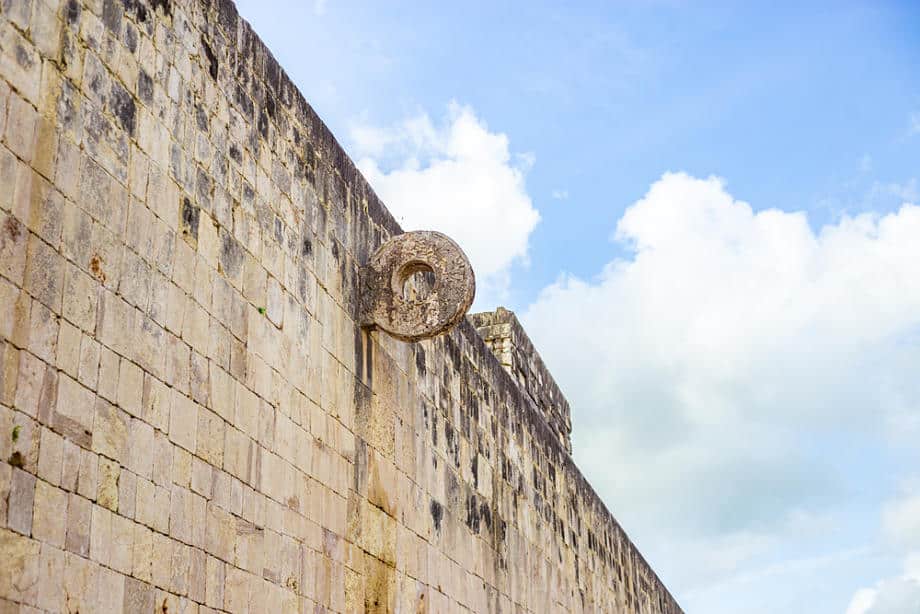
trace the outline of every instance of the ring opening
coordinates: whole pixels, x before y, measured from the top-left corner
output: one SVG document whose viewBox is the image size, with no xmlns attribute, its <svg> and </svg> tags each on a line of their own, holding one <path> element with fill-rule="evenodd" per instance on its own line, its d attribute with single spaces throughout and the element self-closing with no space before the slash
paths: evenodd
<svg viewBox="0 0 920 614">
<path fill-rule="evenodd" d="M 426 299 L 434 289 L 436 279 L 433 268 L 423 261 L 412 261 L 400 267 L 397 278 L 397 286 L 403 299 L 407 301 L 421 301 Z"/>
</svg>

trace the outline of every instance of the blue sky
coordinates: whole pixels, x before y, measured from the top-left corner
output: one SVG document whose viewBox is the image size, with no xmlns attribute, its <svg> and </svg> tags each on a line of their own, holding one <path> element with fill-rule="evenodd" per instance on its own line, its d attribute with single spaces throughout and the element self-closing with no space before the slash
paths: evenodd
<svg viewBox="0 0 920 614">
<path fill-rule="evenodd" d="M 466 3 L 244 1 L 238 6 L 406 227 L 428 226 L 448 231 L 471 254 L 481 285 L 477 308 L 503 303 L 517 311 L 573 404 L 575 458 L 689 612 L 920 612 L 920 397 L 920 252 L 920 81 L 920 4 L 913 2 L 470 2 Z"/>
</svg>

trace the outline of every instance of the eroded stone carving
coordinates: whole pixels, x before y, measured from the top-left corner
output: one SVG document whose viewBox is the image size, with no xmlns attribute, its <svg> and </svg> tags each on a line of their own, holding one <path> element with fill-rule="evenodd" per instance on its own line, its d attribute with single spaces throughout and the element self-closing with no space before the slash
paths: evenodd
<svg viewBox="0 0 920 614">
<path fill-rule="evenodd" d="M 475 277 L 467 257 L 456 243 L 444 234 L 433 231 L 415 231 L 392 237 L 373 254 L 362 272 L 362 326 L 380 328 L 392 336 L 407 341 L 415 341 L 432 337 L 447 331 L 459 322 L 472 304 L 475 293 Z"/>
</svg>

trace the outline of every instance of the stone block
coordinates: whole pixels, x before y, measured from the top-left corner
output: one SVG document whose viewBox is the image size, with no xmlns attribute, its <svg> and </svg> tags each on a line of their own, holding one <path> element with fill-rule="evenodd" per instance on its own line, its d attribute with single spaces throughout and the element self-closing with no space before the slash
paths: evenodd
<svg viewBox="0 0 920 614">
<path fill-rule="evenodd" d="M 95 401 L 93 393 L 66 375 L 60 375 L 58 382 L 57 404 L 52 419 L 52 428 L 75 443 L 83 447 L 91 446 Z"/>
<path fill-rule="evenodd" d="M 126 466 L 136 474 L 144 478 L 150 479 L 152 475 L 153 461 L 153 453 L 154 429 L 150 424 L 138 419 L 131 419 L 129 427 Z"/>
<path fill-rule="evenodd" d="M 37 590 L 39 585 L 41 564 L 40 558 L 41 546 L 39 542 L 4 529 L 0 529 L 0 550 L 3 554 L 4 565 L 0 565 L 0 596 L 13 601 L 31 603 L 37 603 Z"/>
<path fill-rule="evenodd" d="M 67 524 L 66 518 L 67 506 L 67 493 L 41 480 L 38 480 L 35 487 L 33 520 L 32 525 L 32 536 L 40 541 L 60 548 L 64 547 Z"/>
<path fill-rule="evenodd" d="M 117 407 L 110 404 L 98 396 L 96 400 L 95 418 L 93 424 L 93 437 L 92 450 L 120 463 L 126 462 L 128 450 L 128 428 L 130 417 Z"/>
<path fill-rule="evenodd" d="M 155 599 L 156 595 L 154 587 L 149 584 L 133 578 L 126 578 L 124 592 L 124 604 L 123 608 L 124 612 L 132 613 L 151 612 L 155 611 Z"/>
<path fill-rule="evenodd" d="M 68 552 L 65 557 L 64 580 L 63 584 L 65 612 L 92 612 L 97 606 L 99 565 L 82 557 Z"/>
<path fill-rule="evenodd" d="M 134 524 L 130 519 L 122 517 L 119 513 L 111 515 L 111 546 L 109 564 L 111 568 L 123 574 L 128 575 L 132 573 Z"/>
<path fill-rule="evenodd" d="M 97 282 L 88 275 L 72 265 L 66 264 L 64 268 L 64 289 L 62 305 L 62 313 L 64 317 L 85 332 L 90 333 L 94 331 L 96 323 L 98 295 L 97 290 Z"/>
<path fill-rule="evenodd" d="M 82 557 L 88 557 L 90 550 L 90 542 L 92 511 L 93 506 L 90 501 L 75 494 L 69 494 L 68 499 L 66 521 L 65 550 Z"/>
<path fill-rule="evenodd" d="M 223 463 L 225 438 L 225 423 L 218 415 L 206 409 L 199 408 L 197 434 L 197 448 L 196 453 L 205 461 L 216 467 L 221 467 Z"/>
<path fill-rule="evenodd" d="M 101 352 L 101 347 L 97 342 L 87 335 L 82 335 L 81 340 L 79 361 L 77 377 L 80 384 L 91 390 L 96 390 L 98 383 L 99 367 Z"/>
<path fill-rule="evenodd" d="M 95 498 L 98 504 L 113 511 L 117 511 L 118 507 L 118 480 L 120 473 L 119 463 L 100 455 L 98 458 L 97 475 L 97 490 Z"/>
<path fill-rule="evenodd" d="M 76 491 L 82 496 L 94 500 L 96 499 L 99 479 L 98 474 L 98 456 L 87 450 L 80 451 L 80 463 L 76 486 Z"/>
<path fill-rule="evenodd" d="M 59 329 L 56 347 L 57 354 L 55 364 L 62 370 L 73 378 L 77 380 L 79 370 L 81 341 L 82 335 L 77 328 L 65 321 L 61 321 Z"/>
<path fill-rule="evenodd" d="M 47 363 L 53 364 L 55 360 L 56 346 L 59 333 L 59 320 L 53 312 L 40 302 L 33 300 L 30 308 L 29 331 L 29 341 L 26 348 Z"/>
<path fill-rule="evenodd" d="M 100 396 L 113 403 L 117 403 L 119 374 L 121 360 L 116 353 L 106 347 L 101 347 L 98 378 L 98 384 L 97 391 Z"/>
<path fill-rule="evenodd" d="M 198 418 L 198 405 L 192 400 L 177 391 L 173 396 L 173 403 L 170 411 L 169 428 L 169 440 L 192 452 L 196 451 Z"/>
<path fill-rule="evenodd" d="M 122 358 L 118 374 L 117 397 L 117 402 L 120 407 L 133 416 L 138 417 L 143 417 L 143 401 L 145 378 L 144 373 L 140 367 L 128 360 Z"/>
<path fill-rule="evenodd" d="M 4 144 L 14 153 L 27 164 L 31 162 L 34 151 L 36 130 L 39 116 L 34 106 L 15 93 L 10 95 L 7 107 L 7 113 L 6 128 L 4 136 Z"/>
<path fill-rule="evenodd" d="M 121 614 L 124 610 L 124 601 L 125 577 L 116 572 L 103 567 L 98 569 L 97 578 L 98 579 L 97 594 L 98 611 L 115 614 Z"/>
<path fill-rule="evenodd" d="M 32 533 L 34 499 L 35 501 L 36 478 L 32 475 L 18 468 L 14 467 L 12 471 L 12 476 L 10 486 L 7 516 L 7 526 L 12 530 L 27 536 Z"/>
</svg>

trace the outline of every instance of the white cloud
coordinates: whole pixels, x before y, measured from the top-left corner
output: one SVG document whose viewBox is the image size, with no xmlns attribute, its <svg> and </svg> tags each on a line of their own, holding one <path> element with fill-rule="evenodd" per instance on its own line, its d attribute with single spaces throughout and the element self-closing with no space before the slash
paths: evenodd
<svg viewBox="0 0 920 614">
<path fill-rule="evenodd" d="M 445 123 L 435 124 L 426 113 L 389 128 L 357 125 L 351 130 L 351 137 L 358 159 L 358 166 L 404 228 L 441 230 L 455 239 L 469 256 L 477 276 L 477 305 L 490 309 L 503 298 L 508 286 L 511 265 L 515 262 L 526 262 L 529 237 L 540 218 L 525 188 L 525 173 L 533 163 L 533 154 L 511 154 L 507 135 L 490 130 L 471 108 L 451 103 Z"/>
<path fill-rule="evenodd" d="M 569 194 L 567 190 L 556 189 L 552 191 L 551 196 L 554 200 L 568 200 Z"/>
<path fill-rule="evenodd" d="M 859 589 L 854 593 L 846 614 L 915 614 L 920 611 L 920 549 L 920 507 L 920 482 L 915 480 L 902 484 L 902 491 L 898 497 L 886 503 L 882 509 L 882 527 L 883 533 L 889 544 L 894 548 L 908 553 L 904 560 L 902 572 L 898 575 L 878 581 L 874 586 Z"/>
<path fill-rule="evenodd" d="M 846 614 L 865 614 L 871 609 L 875 602 L 876 597 L 876 593 L 874 589 L 859 589 L 854 595 L 846 611 Z"/>
<path fill-rule="evenodd" d="M 910 115 L 909 122 L 909 134 L 912 135 L 920 134 L 920 112 L 915 112 Z"/>
<path fill-rule="evenodd" d="M 859 589 L 854 595 L 847 609 L 845 614 L 917 614 L 920 610 L 920 553 L 915 553 L 908 556 L 905 561 L 903 573 L 895 577 L 882 580 L 876 583 L 874 587 Z"/>
<path fill-rule="evenodd" d="M 854 437 L 887 437 L 881 418 L 904 407 L 920 408 L 920 385 L 915 383 L 920 343 L 910 340 L 920 327 L 920 207 L 906 205 L 886 216 L 862 214 L 813 231 L 804 212 L 759 210 L 733 198 L 718 178 L 698 179 L 682 174 L 666 174 L 620 218 L 614 237 L 631 251 L 629 258 L 613 260 L 591 281 L 567 276 L 546 288 L 521 318 L 572 403 L 575 458 L 653 563 L 678 589 L 705 581 L 689 557 L 673 554 L 683 548 L 707 552 L 711 564 L 727 572 L 768 553 L 787 537 L 834 531 L 833 520 L 822 515 L 831 504 L 848 501 L 844 488 L 846 455 L 826 454 L 826 445 L 837 451 Z M 820 518 L 805 531 L 798 528 L 807 517 Z"/>
</svg>

